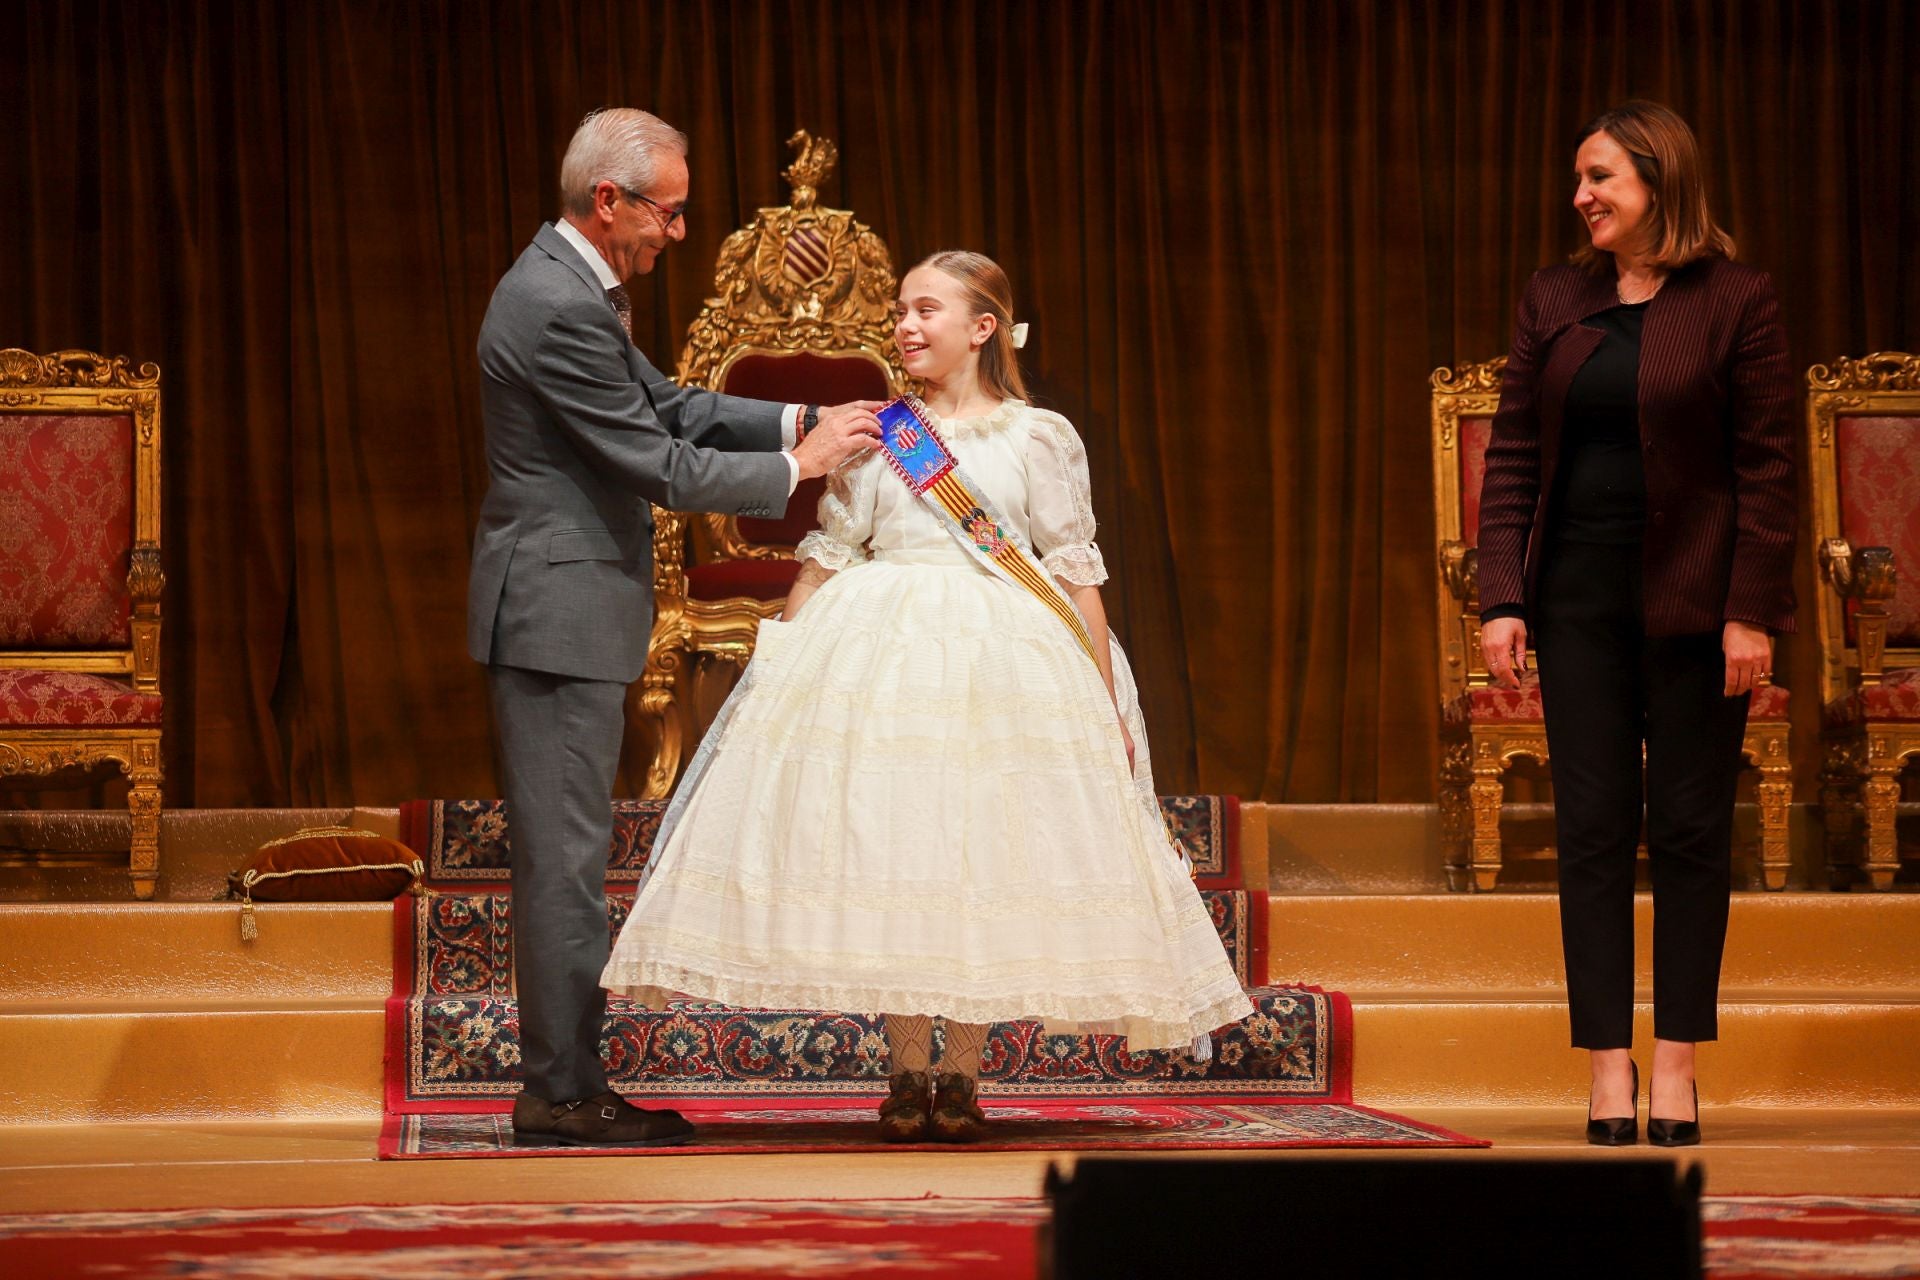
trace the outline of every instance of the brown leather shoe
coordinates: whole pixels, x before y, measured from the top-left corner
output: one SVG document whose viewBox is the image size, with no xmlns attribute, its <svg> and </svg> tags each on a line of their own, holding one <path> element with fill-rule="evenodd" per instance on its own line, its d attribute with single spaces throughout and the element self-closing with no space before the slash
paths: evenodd
<svg viewBox="0 0 1920 1280">
<path fill-rule="evenodd" d="M 927 1141 L 929 1112 L 931 1108 L 931 1078 L 928 1072 L 902 1071 L 890 1076 L 890 1093 L 879 1109 L 879 1121 L 882 1140 L 892 1143 L 914 1143 Z"/>
<path fill-rule="evenodd" d="M 988 1124 L 986 1116 L 977 1103 L 977 1082 L 970 1077 L 956 1073 L 944 1073 L 937 1076 L 935 1101 L 929 1119 L 930 1136 L 937 1141 L 953 1143 L 968 1143 L 978 1141 L 985 1136 Z"/>
<path fill-rule="evenodd" d="M 515 1099 L 512 1121 L 515 1146 L 558 1146 L 654 1147 L 680 1145 L 690 1140 L 695 1128 L 678 1113 L 669 1109 L 650 1110 L 637 1107 L 612 1091 L 588 1099 L 554 1103 L 523 1091 Z"/>
</svg>

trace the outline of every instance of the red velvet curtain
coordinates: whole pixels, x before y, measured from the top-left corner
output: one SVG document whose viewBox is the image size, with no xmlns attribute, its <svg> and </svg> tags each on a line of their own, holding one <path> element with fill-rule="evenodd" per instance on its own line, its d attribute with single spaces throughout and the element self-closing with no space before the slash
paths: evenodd
<svg viewBox="0 0 1920 1280">
<path fill-rule="evenodd" d="M 692 135 L 690 236 L 638 290 L 637 339 L 665 365 L 704 295 L 720 240 L 760 205 L 782 201 L 783 140 L 799 125 L 837 140 L 844 160 L 823 198 L 858 212 L 906 263 L 938 247 L 977 247 L 1005 264 L 1034 337 L 1024 354 L 1041 400 L 1075 420 L 1088 444 L 1110 566 L 1109 608 L 1141 674 L 1162 786 L 1294 801 L 1420 800 L 1431 796 L 1437 708 L 1426 374 L 1436 365 L 1501 353 L 1526 274 L 1572 249 L 1571 134 L 1590 113 L 1632 94 L 1669 101 L 1700 133 L 1716 207 L 1749 258 L 1778 278 L 1797 364 L 1919 343 L 1920 6 L 1885 0 L 1276 3 L 695 3 L 75 3 L 31 3 L 0 42 L 0 345 L 120 352 L 162 365 L 166 410 L 168 804 L 390 803 L 418 795 L 497 795 L 483 678 L 462 651 L 466 548 L 485 481 L 472 346 L 493 284 L 555 205 L 557 162 L 578 116 L 598 103 L 644 104 Z M 1811 741 L 1812 652 L 1797 640 L 1780 663 Z"/>
</svg>

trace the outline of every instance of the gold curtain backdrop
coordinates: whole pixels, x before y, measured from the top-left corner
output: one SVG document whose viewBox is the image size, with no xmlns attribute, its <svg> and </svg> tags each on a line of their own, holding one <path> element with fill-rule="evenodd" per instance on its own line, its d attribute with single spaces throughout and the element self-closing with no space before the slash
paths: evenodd
<svg viewBox="0 0 1920 1280">
<path fill-rule="evenodd" d="M 388 804 L 419 795 L 498 795 L 483 674 L 463 653 L 464 571 L 485 475 L 473 342 L 494 283 L 556 206 L 557 165 L 573 124 L 595 104 L 648 106 L 691 135 L 689 235 L 637 289 L 636 338 L 670 367 L 725 234 L 783 195 L 783 140 L 799 125 L 837 140 L 844 160 L 822 200 L 858 211 L 905 264 L 944 246 L 985 250 L 1011 272 L 1036 392 L 1086 437 L 1110 567 L 1109 608 L 1140 673 L 1162 786 L 1288 801 L 1421 801 L 1432 797 L 1437 713 L 1427 375 L 1433 366 L 1503 353 L 1521 284 L 1579 242 L 1570 204 L 1572 132 L 1597 109 L 1634 94 L 1670 102 L 1700 133 L 1717 213 L 1780 286 L 1796 364 L 1920 343 L 1920 4 L 1860 0 L 1576 3 L 945 3 L 332 3 L 212 5 L 31 0 L 0 42 L 0 346 L 93 349 L 160 363 L 166 404 L 168 805 Z M 1784 648 L 1806 782 L 1817 723 L 1812 654 L 1804 637 Z"/>
</svg>

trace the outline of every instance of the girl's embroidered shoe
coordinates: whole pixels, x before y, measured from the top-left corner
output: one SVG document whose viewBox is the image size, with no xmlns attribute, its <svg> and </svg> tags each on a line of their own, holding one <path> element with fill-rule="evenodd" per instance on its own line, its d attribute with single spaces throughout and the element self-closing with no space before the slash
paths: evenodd
<svg viewBox="0 0 1920 1280">
<path fill-rule="evenodd" d="M 956 1073 L 943 1073 L 937 1077 L 937 1091 L 929 1122 L 930 1136 L 937 1141 L 953 1143 L 967 1143 L 979 1141 L 987 1131 L 987 1119 L 976 1100 L 977 1082 L 970 1077 Z"/>
<path fill-rule="evenodd" d="M 932 1108 L 930 1073 L 904 1071 L 891 1074 L 889 1095 L 879 1108 L 879 1122 L 882 1140 L 893 1143 L 915 1143 L 928 1141 L 929 1115 Z"/>
</svg>

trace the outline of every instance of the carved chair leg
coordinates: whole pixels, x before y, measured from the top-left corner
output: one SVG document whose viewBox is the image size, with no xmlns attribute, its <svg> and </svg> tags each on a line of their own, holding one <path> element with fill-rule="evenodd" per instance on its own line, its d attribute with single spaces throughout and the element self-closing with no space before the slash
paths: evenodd
<svg viewBox="0 0 1920 1280">
<path fill-rule="evenodd" d="M 1786 887 L 1790 861 L 1788 826 L 1792 791 L 1789 766 L 1782 762 L 1763 766 L 1761 779 L 1756 788 L 1759 812 L 1760 840 L 1760 857 L 1763 885 L 1766 890 L 1779 891 Z"/>
<path fill-rule="evenodd" d="M 128 769 L 131 785 L 129 804 L 132 832 L 130 855 L 130 874 L 136 899 L 149 901 L 154 895 L 158 878 L 159 838 L 162 803 L 160 784 L 159 747 L 156 742 L 135 744 L 135 764 Z"/>
<path fill-rule="evenodd" d="M 1491 773 L 1477 768 L 1470 790 L 1473 828 L 1472 847 L 1472 869 L 1475 888 L 1480 891 L 1491 891 L 1496 885 L 1502 858 L 1502 850 L 1499 823 L 1502 804 L 1502 784 L 1499 769 L 1497 765 Z"/>
<path fill-rule="evenodd" d="M 1890 889 L 1899 866 L 1895 822 L 1899 792 L 1898 777 L 1901 761 L 1888 755 L 1877 755 L 1869 761 L 1869 773 L 1864 786 L 1864 808 L 1866 820 L 1866 849 L 1865 870 L 1875 890 L 1884 891 Z"/>
</svg>

